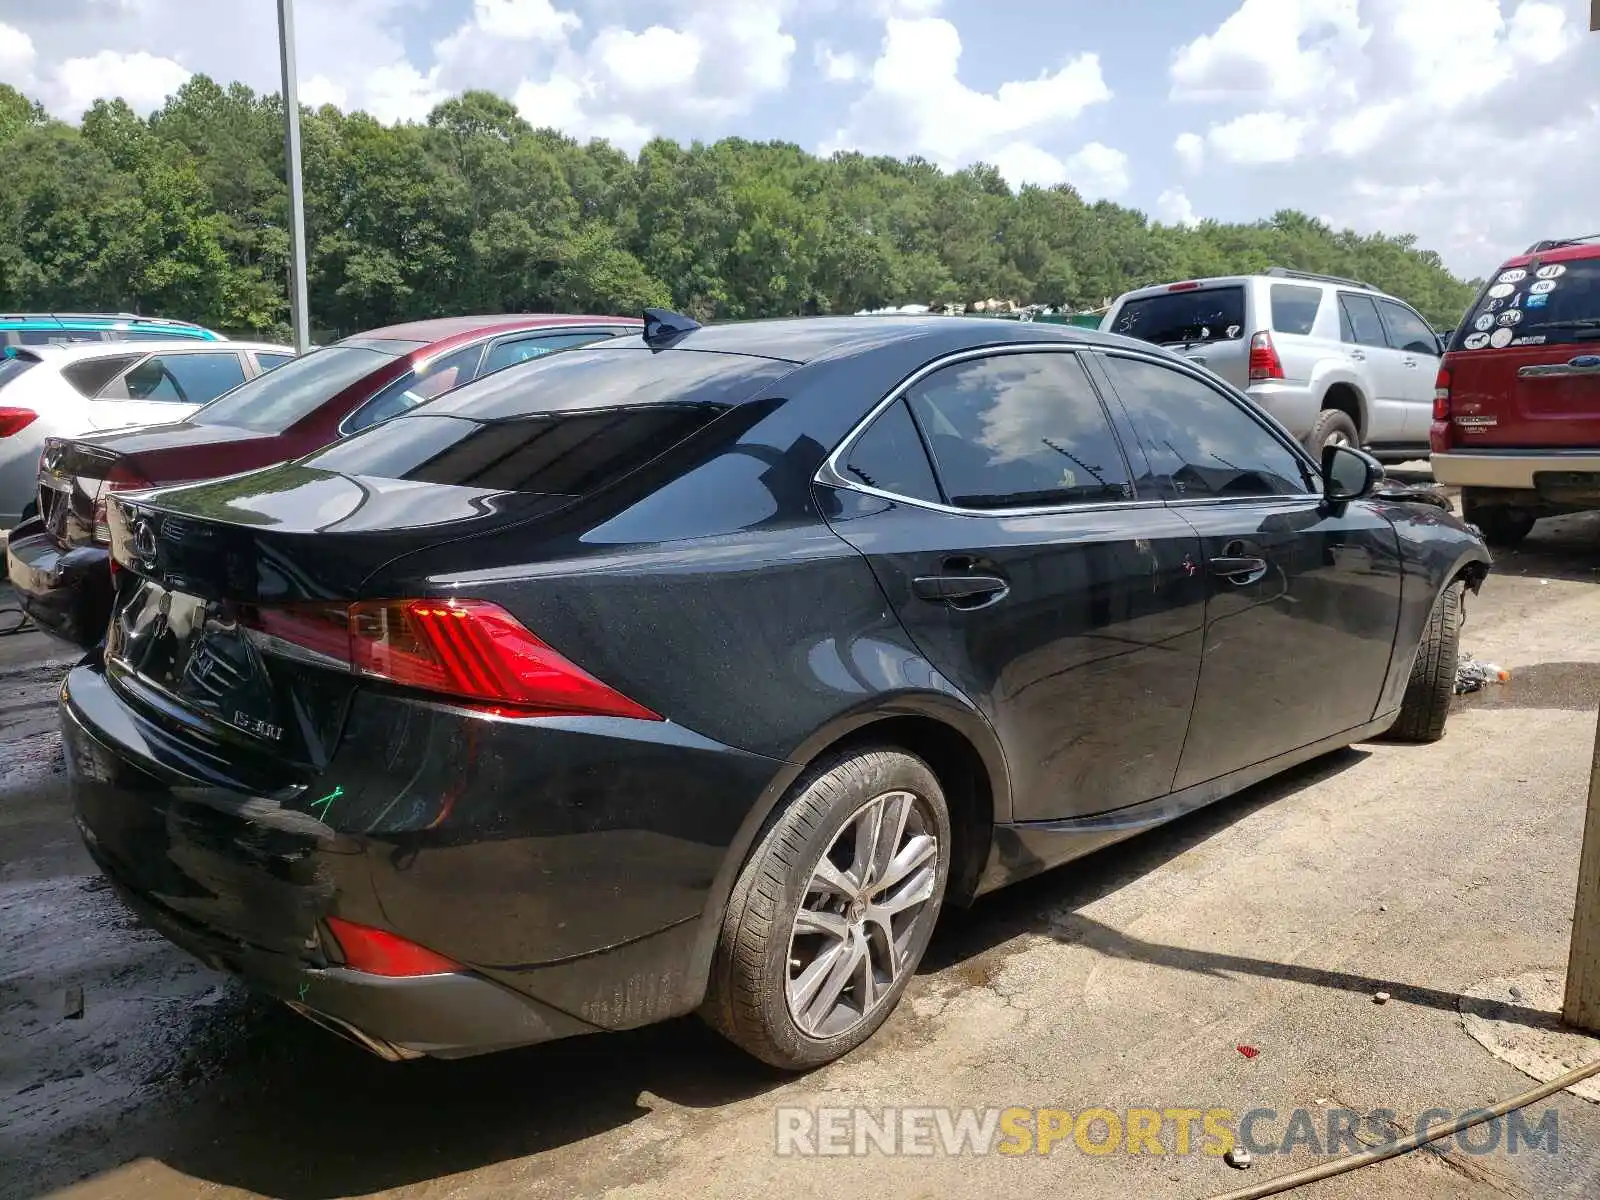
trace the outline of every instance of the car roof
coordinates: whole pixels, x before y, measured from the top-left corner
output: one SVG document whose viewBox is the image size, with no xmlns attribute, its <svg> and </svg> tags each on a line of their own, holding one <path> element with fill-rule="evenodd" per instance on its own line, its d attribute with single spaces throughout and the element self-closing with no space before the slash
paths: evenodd
<svg viewBox="0 0 1600 1200">
<path fill-rule="evenodd" d="M 1536 259 L 1542 263 L 1556 263 L 1590 259 L 1600 257 L 1600 243 L 1588 242 L 1580 242 L 1567 245 L 1553 247 L 1537 252 L 1520 254 L 1508 259 L 1501 265 L 1501 269 L 1524 267 Z"/>
<path fill-rule="evenodd" d="M 362 331 L 350 336 L 362 340 L 406 341 L 424 345 L 467 334 L 488 334 L 503 331 L 596 324 L 642 326 L 640 318 L 597 315 L 553 314 L 485 314 L 425 319 Z"/>
<path fill-rule="evenodd" d="M 101 342 L 77 342 L 65 344 L 17 347 L 18 352 L 38 356 L 40 361 L 60 363 L 117 355 L 180 351 L 191 352 L 224 352 L 242 350 L 295 354 L 293 347 L 262 342 L 236 341 L 215 342 L 189 337 L 167 338 Z"/>
<path fill-rule="evenodd" d="M 740 354 L 803 364 L 888 346 L 921 341 L 937 344 L 937 352 L 945 353 L 995 344 L 1022 342 L 1054 342 L 1113 345 L 1144 345 L 1126 338 L 1076 326 L 1048 323 L 947 315 L 877 314 L 866 316 L 780 318 L 710 325 L 691 330 L 667 342 L 674 349 Z"/>
</svg>

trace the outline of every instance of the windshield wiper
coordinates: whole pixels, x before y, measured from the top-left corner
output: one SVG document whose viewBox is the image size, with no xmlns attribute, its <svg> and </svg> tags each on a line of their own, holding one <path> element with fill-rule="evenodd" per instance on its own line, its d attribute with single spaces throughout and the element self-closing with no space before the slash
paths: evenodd
<svg viewBox="0 0 1600 1200">
<path fill-rule="evenodd" d="M 1526 326 L 1530 329 L 1551 328 L 1589 328 L 1600 327 L 1600 317 L 1587 317 L 1531 323 Z"/>
</svg>

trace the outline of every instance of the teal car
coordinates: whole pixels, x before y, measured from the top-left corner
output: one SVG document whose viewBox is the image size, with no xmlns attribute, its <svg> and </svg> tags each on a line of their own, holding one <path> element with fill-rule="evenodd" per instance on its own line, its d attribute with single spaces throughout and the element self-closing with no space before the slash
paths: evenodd
<svg viewBox="0 0 1600 1200">
<path fill-rule="evenodd" d="M 109 341 L 133 341 L 180 338 L 191 338 L 202 341 L 226 341 L 223 335 L 194 323 L 132 314 L 29 313 L 25 314 L 0 314 L 0 346 L 29 346 Z"/>
</svg>

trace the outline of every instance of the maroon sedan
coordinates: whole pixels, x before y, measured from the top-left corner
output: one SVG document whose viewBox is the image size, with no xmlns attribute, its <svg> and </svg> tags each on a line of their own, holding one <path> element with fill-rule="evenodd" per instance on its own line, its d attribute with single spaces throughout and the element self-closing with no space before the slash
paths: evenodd
<svg viewBox="0 0 1600 1200">
<path fill-rule="evenodd" d="M 105 521 L 105 496 L 111 491 L 179 483 L 244 472 L 304 455 L 486 374 L 564 348 L 641 330 L 638 319 L 564 315 L 500 315 L 432 319 L 368 331 L 303 355 L 228 392 L 181 422 L 73 439 L 47 440 L 40 462 L 39 514 L 13 531 L 6 550 L 7 570 L 24 608 L 43 629 L 86 647 L 99 643 L 109 618 L 112 593 Z"/>
</svg>

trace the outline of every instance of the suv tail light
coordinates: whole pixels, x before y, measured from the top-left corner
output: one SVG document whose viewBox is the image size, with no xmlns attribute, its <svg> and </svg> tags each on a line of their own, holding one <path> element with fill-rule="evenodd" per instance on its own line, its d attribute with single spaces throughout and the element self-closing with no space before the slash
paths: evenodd
<svg viewBox="0 0 1600 1200">
<path fill-rule="evenodd" d="M 609 687 L 541 641 L 504 609 L 490 602 L 466 599 L 432 600 L 408 599 L 358 602 L 349 606 L 306 606 L 256 610 L 246 623 L 265 635 L 312 653 L 314 660 L 370 678 L 455 698 L 497 714 L 512 716 L 599 715 L 658 721 L 663 718 Z"/>
<path fill-rule="evenodd" d="M 18 407 L 0 407 L 0 438 L 9 437 L 21 431 L 37 419 L 38 414 L 32 410 Z"/>
<path fill-rule="evenodd" d="M 1437 373 L 1436 378 L 1432 417 L 1433 421 L 1449 421 L 1451 414 L 1451 398 L 1452 374 L 1448 368 L 1441 366 Z"/>
<path fill-rule="evenodd" d="M 1270 332 L 1260 331 L 1253 335 L 1250 342 L 1249 365 L 1249 378 L 1251 382 L 1274 379 L 1285 379 L 1285 374 L 1281 361 L 1273 343 Z"/>
</svg>

